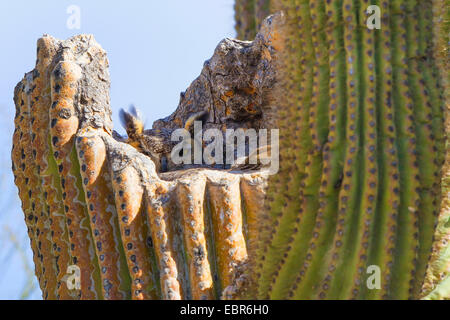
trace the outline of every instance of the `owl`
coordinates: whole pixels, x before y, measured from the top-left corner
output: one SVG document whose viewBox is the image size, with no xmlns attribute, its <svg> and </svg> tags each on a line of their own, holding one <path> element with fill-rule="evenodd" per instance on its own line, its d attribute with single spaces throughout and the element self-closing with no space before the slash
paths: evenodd
<svg viewBox="0 0 450 320">
<path fill-rule="evenodd" d="M 164 128 L 158 129 L 144 129 L 144 124 L 140 112 L 132 105 L 127 113 L 122 108 L 119 113 L 122 124 L 127 132 L 128 138 L 126 142 L 134 147 L 141 152 L 147 155 L 151 158 L 155 165 L 157 172 L 165 172 L 176 167 L 170 159 L 172 149 L 178 142 L 171 141 L 172 132 L 176 129 L 168 129 Z M 206 121 L 208 114 L 205 110 L 194 114 L 187 119 L 184 125 L 184 128 L 189 131 L 195 120 Z"/>
</svg>

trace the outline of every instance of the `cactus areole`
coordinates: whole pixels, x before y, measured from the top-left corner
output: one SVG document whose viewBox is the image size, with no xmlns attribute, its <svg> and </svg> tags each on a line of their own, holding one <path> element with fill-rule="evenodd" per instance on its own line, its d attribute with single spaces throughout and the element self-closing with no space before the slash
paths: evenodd
<svg viewBox="0 0 450 320">
<path fill-rule="evenodd" d="M 45 35 L 37 41 L 37 66 L 20 81 L 13 92 L 16 111 L 12 155 L 13 170 L 33 254 L 35 270 L 44 299 L 450 299 L 450 226 L 448 132 L 448 22 L 444 1 L 384 0 L 365 1 L 349 0 L 235 0 L 237 37 L 248 41 L 229 39 L 222 40 L 198 77 L 180 97 L 179 105 L 169 117 L 156 121 L 148 131 L 139 124 L 136 110 L 126 115 L 128 137 L 122 137 L 113 130 L 109 94 L 110 85 L 106 53 L 91 35 L 79 35 L 64 41 Z M 239 146 L 228 149 L 227 131 L 247 133 L 241 142 L 246 153 L 254 146 L 249 132 L 277 132 L 256 141 L 258 158 L 276 160 L 278 167 L 250 164 L 251 154 L 246 154 L 248 161 L 229 167 L 228 157 L 242 155 Z M 157 147 L 181 127 L 191 137 L 176 155 L 188 160 L 175 165 L 171 153 Z M 211 140 L 226 143 L 213 151 Z M 205 161 L 205 149 L 214 161 Z"/>
</svg>

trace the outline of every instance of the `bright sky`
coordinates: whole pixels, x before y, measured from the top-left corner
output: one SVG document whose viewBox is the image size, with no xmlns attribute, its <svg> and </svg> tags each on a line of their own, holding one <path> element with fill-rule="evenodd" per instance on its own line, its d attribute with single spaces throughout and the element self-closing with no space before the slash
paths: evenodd
<svg viewBox="0 0 450 320">
<path fill-rule="evenodd" d="M 27 262 L 31 268 L 31 252 L 16 187 L 13 182 L 10 157 L 14 113 L 13 92 L 15 85 L 22 78 L 24 73 L 32 70 L 35 63 L 36 41 L 44 32 L 61 40 L 80 33 L 93 34 L 108 54 L 110 65 L 111 83 L 111 100 L 115 129 L 123 134 L 118 119 L 118 110 L 133 103 L 140 108 L 146 119 L 148 128 L 153 121 L 168 115 L 178 106 L 179 96 L 199 74 L 205 60 L 212 56 L 215 47 L 224 37 L 235 37 L 234 24 L 233 0 L 167 0 L 163 1 L 147 0 L 108 1 L 104 0 L 49 0 L 31 1 L 18 0 L 0 2 L 0 112 L 0 191 L 0 278 L 0 299 L 19 299 L 26 285 L 26 272 L 21 254 L 10 239 L 17 238 L 20 247 L 24 249 Z M 68 29 L 66 22 L 70 15 L 66 11 L 70 5 L 77 5 L 81 10 L 81 29 Z M 41 297 L 39 290 L 34 290 L 30 297 L 36 299 Z"/>
</svg>

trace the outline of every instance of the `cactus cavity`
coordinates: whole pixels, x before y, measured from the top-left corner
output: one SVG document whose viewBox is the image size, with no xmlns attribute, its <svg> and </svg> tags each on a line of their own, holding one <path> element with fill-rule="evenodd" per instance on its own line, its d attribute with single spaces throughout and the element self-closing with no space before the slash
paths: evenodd
<svg viewBox="0 0 450 320">
<path fill-rule="evenodd" d="M 430 2 L 408 1 L 360 1 L 344 0 L 318 1 L 297 0 L 293 1 L 271 1 L 273 10 L 285 10 L 286 22 L 281 53 L 278 125 L 281 131 L 281 139 L 290 143 L 280 146 L 281 166 L 278 176 L 268 179 L 267 204 L 272 226 L 263 240 L 265 249 L 258 256 L 255 266 L 258 271 L 254 277 L 258 290 L 253 297 L 283 299 L 415 299 L 423 297 L 429 280 L 426 269 L 432 270 L 435 236 L 443 237 L 444 228 L 437 223 L 446 219 L 448 209 L 441 207 L 441 172 L 445 150 L 443 142 L 444 101 L 439 83 L 444 70 L 438 70 L 433 52 L 433 37 L 424 35 L 432 33 L 432 6 Z M 381 10 L 381 29 L 369 29 L 366 24 L 368 17 L 367 6 L 377 4 Z M 368 288 L 369 266 L 378 266 L 381 273 L 381 289 Z M 440 278 L 445 279 L 447 273 L 441 271 Z"/>
</svg>

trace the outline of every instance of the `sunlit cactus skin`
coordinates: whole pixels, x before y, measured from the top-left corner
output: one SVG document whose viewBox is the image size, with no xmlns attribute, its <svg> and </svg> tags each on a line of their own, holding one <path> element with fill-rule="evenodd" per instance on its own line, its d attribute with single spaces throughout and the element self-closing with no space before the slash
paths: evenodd
<svg viewBox="0 0 450 320">
<path fill-rule="evenodd" d="M 37 66 L 16 86 L 14 98 L 16 112 L 12 154 L 13 170 L 30 239 L 35 270 L 44 299 L 438 299 L 450 299 L 450 228 L 448 130 L 448 15 L 444 13 L 445 1 L 381 0 L 235 0 L 237 38 L 252 40 L 261 28 L 270 30 L 270 46 L 279 53 L 276 60 L 265 50 L 278 73 L 277 84 L 270 93 L 277 102 L 273 122 L 280 131 L 280 172 L 270 176 L 265 172 L 213 170 L 204 167 L 157 174 L 152 160 L 113 134 L 109 98 L 109 80 L 106 53 L 91 36 L 81 35 L 62 42 L 47 35 L 38 40 Z M 368 5 L 378 5 L 381 10 L 381 29 L 370 30 L 366 25 Z M 81 290 L 68 290 L 66 269 L 71 265 L 79 266 L 81 273 Z M 369 266 L 379 266 L 381 289 L 371 289 L 367 285 Z M 264 16 L 283 10 L 281 27 L 272 20 L 265 24 Z"/>
</svg>

